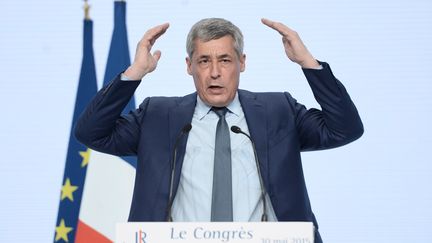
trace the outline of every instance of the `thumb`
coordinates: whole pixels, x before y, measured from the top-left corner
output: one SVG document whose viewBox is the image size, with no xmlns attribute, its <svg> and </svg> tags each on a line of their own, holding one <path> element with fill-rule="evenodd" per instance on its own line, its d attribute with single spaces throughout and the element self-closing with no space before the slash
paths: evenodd
<svg viewBox="0 0 432 243">
<path fill-rule="evenodd" d="M 290 42 L 286 37 L 282 37 L 282 41 L 284 45 L 290 44 Z"/>
<path fill-rule="evenodd" d="M 157 50 L 153 53 L 153 58 L 154 58 L 156 62 L 158 62 L 161 56 L 161 51 Z"/>
</svg>

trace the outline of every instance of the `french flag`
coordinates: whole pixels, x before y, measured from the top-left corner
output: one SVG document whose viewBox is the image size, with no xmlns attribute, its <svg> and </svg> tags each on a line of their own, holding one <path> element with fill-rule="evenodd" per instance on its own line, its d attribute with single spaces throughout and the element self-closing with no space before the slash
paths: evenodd
<svg viewBox="0 0 432 243">
<path fill-rule="evenodd" d="M 132 198 L 135 177 L 136 157 L 118 157 L 93 151 L 78 142 L 74 136 L 72 127 L 69 142 L 57 221 L 55 231 L 54 242 L 104 243 L 114 242 L 116 224 L 120 222 L 127 222 Z M 83 42 L 83 57 L 79 82 L 72 124 L 74 124 L 91 99 L 97 93 L 97 86 L 93 48 L 93 23 L 87 14 L 84 21 Z M 104 85 L 130 65 L 130 60 L 127 36 L 126 21 L 126 1 L 114 1 L 114 28 L 104 79 Z M 135 108 L 134 98 L 132 98 L 122 113 L 126 113 Z M 88 5 L 86 11 L 88 14 Z"/>
<path fill-rule="evenodd" d="M 106 154 L 95 151 L 91 151 L 87 172 L 79 216 L 76 238 L 76 243 L 85 242 L 113 242 L 115 238 L 115 229 L 116 223 L 123 222 L 127 222 L 132 198 L 135 177 L 136 157 L 119 157 Z M 114 27 L 105 73 L 103 85 L 106 85 L 119 73 L 126 69 L 130 64 L 130 59 L 127 34 L 126 21 L 126 1 L 114 1 Z M 126 113 L 136 108 L 133 96 L 122 113 Z"/>
</svg>

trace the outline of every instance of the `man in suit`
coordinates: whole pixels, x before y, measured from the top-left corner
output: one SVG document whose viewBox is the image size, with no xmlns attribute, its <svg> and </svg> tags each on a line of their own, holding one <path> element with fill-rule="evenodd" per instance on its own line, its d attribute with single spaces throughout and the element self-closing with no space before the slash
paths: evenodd
<svg viewBox="0 0 432 243">
<path fill-rule="evenodd" d="M 300 65 L 322 110 L 305 108 L 286 92 L 256 93 L 238 89 L 240 75 L 245 69 L 245 56 L 243 52 L 243 37 L 240 30 L 229 21 L 217 18 L 199 20 L 190 30 L 187 40 L 187 71 L 193 78 L 197 92 L 181 97 L 149 97 L 142 102 L 138 109 L 126 115 L 120 115 L 143 77 L 155 70 L 161 55 L 160 51 L 151 52 L 153 44 L 170 26 L 166 23 L 148 30 L 138 44 L 133 64 L 99 92 L 81 116 L 76 125 L 76 137 L 90 148 L 115 155 L 136 155 L 138 159 L 135 185 L 129 221 L 164 221 L 172 217 L 173 221 L 213 221 L 216 175 L 219 125 L 223 123 L 230 127 L 234 125 L 250 135 L 256 146 L 259 168 L 255 164 L 254 153 L 251 142 L 245 135 L 231 133 L 224 139 L 228 156 L 230 177 L 223 179 L 229 181 L 228 197 L 222 197 L 222 204 L 227 203 L 230 213 L 228 221 L 259 221 L 265 210 L 269 221 L 312 221 L 316 227 L 315 242 L 322 242 L 315 217 L 310 206 L 303 174 L 300 155 L 301 151 L 332 148 L 346 144 L 360 137 L 363 132 L 363 126 L 357 111 L 344 87 L 334 76 L 327 63 L 317 61 L 306 48 L 297 33 L 283 24 L 262 18 L 262 23 L 280 33 L 287 58 Z M 264 199 L 260 185 L 260 176 L 266 193 Z M 267 203 L 266 209 L 261 208 L 265 199 Z M 217 114 L 223 109 L 224 115 Z"/>
</svg>

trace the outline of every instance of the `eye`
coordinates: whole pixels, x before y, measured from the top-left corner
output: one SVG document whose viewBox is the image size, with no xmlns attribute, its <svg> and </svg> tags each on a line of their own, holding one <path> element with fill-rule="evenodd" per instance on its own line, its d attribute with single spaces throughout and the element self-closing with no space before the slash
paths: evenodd
<svg viewBox="0 0 432 243">
<path fill-rule="evenodd" d="M 223 64 L 224 63 L 228 63 L 232 61 L 231 60 L 226 58 L 222 59 Z"/>
<path fill-rule="evenodd" d="M 197 62 L 200 64 L 206 64 L 210 61 L 207 59 L 202 59 Z"/>
</svg>

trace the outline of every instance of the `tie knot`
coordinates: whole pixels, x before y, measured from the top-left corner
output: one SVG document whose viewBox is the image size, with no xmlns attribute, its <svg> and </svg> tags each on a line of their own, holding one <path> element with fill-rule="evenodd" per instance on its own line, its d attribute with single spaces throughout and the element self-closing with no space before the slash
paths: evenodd
<svg viewBox="0 0 432 243">
<path fill-rule="evenodd" d="M 211 110 L 216 113 L 219 117 L 219 118 L 224 117 L 228 110 L 226 107 L 212 107 Z"/>
</svg>

